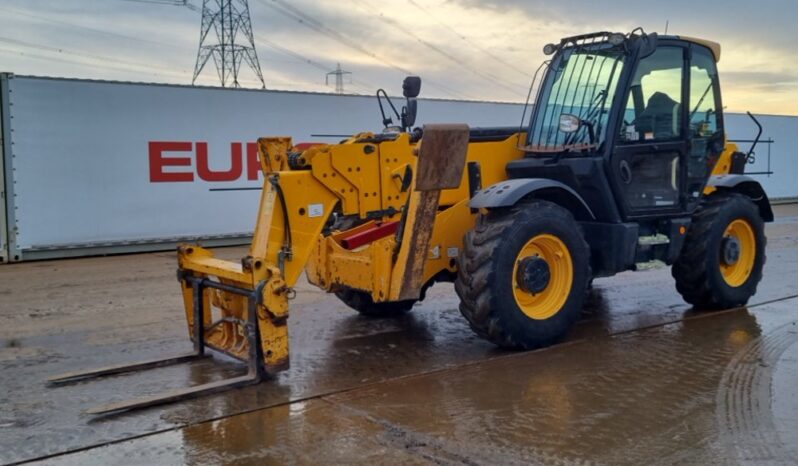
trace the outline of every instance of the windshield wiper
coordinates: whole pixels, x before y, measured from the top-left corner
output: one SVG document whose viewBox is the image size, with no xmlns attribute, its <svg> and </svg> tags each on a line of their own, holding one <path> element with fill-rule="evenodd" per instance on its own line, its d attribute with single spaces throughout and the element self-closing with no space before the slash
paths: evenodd
<svg viewBox="0 0 798 466">
<path fill-rule="evenodd" d="M 589 144 L 595 144 L 596 134 L 596 125 L 598 118 L 606 100 L 607 92 L 605 89 L 601 89 L 591 100 L 591 104 L 588 108 L 584 118 L 580 118 L 581 122 L 588 128 Z M 571 149 L 577 145 L 577 141 L 575 141 L 579 133 L 578 131 L 569 135 L 564 142 L 563 146 Z"/>
<path fill-rule="evenodd" d="M 710 82 L 709 84 L 703 93 L 700 99 L 695 106 L 695 107 L 691 112 L 688 121 L 692 121 L 693 117 L 705 99 L 709 91 L 712 87 L 714 83 L 715 82 Z"/>
</svg>

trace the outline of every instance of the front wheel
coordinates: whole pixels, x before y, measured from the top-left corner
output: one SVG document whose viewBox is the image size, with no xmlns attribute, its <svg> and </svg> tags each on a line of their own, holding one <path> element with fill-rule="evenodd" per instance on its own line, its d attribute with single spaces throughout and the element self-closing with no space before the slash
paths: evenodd
<svg viewBox="0 0 798 466">
<path fill-rule="evenodd" d="M 700 308 L 711 309 L 723 309 L 745 305 L 755 292 L 762 277 L 762 271 L 766 259 L 765 252 L 766 238 L 764 232 L 764 223 L 755 204 L 748 197 L 735 193 L 713 195 L 704 200 L 694 215 L 682 250 L 672 269 L 678 291 L 688 303 Z"/>
<path fill-rule="evenodd" d="M 590 277 L 588 246 L 583 237 L 579 226 L 569 211 L 551 202 L 535 200 L 522 203 L 510 209 L 490 212 L 479 217 L 475 229 L 466 234 L 459 262 L 455 288 L 461 300 L 460 309 L 476 333 L 501 347 L 521 349 L 531 349 L 550 345 L 564 337 L 580 316 L 587 283 Z"/>
</svg>

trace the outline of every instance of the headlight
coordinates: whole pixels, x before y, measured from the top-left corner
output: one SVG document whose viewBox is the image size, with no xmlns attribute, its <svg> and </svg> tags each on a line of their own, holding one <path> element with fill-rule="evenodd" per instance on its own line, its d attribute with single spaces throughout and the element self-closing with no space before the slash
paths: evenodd
<svg viewBox="0 0 798 466">
<path fill-rule="evenodd" d="M 622 33 L 611 33 L 608 37 L 608 42 L 611 44 L 616 46 L 624 43 L 626 39 L 626 36 Z"/>
<path fill-rule="evenodd" d="M 581 125 L 581 121 L 576 115 L 570 114 L 561 114 L 559 121 L 559 130 L 565 133 L 574 133 L 579 129 Z"/>
<path fill-rule="evenodd" d="M 554 44 L 551 43 L 547 44 L 543 47 L 543 53 L 546 55 L 551 55 L 555 53 L 558 47 Z"/>
</svg>

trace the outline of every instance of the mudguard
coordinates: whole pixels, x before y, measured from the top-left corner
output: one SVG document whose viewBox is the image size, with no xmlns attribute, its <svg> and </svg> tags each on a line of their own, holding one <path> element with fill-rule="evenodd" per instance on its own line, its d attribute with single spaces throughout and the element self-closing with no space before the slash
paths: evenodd
<svg viewBox="0 0 798 466">
<path fill-rule="evenodd" d="M 510 207 L 528 195 L 535 193 L 545 194 L 541 199 L 550 200 L 566 207 L 580 220 L 594 220 L 595 216 L 587 204 L 578 193 L 568 186 L 555 180 L 540 178 L 525 178 L 521 179 L 513 179 L 500 182 L 477 192 L 471 200 L 469 205 L 472 209 Z"/>
<path fill-rule="evenodd" d="M 707 187 L 715 188 L 717 190 L 723 190 L 737 192 L 747 196 L 758 206 L 762 219 L 766 222 L 772 222 L 774 217 L 770 202 L 764 190 L 759 182 L 749 176 L 741 174 L 712 175 L 707 182 Z"/>
</svg>

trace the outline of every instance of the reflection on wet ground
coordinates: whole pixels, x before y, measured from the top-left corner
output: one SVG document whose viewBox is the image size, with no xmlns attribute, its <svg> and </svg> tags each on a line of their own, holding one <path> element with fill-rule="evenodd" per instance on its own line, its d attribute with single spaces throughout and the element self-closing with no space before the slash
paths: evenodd
<svg viewBox="0 0 798 466">
<path fill-rule="evenodd" d="M 427 374 L 396 379 L 341 393 L 235 416 L 54 459 L 54 464 L 117 463 L 165 463 L 220 464 L 307 462 L 394 462 L 491 464 L 574 463 L 641 464 L 651 462 L 670 464 L 796 462 L 794 447 L 798 442 L 793 418 L 783 419 L 771 408 L 781 406 L 795 413 L 798 403 L 788 389 L 780 399 L 772 389 L 773 371 L 797 372 L 798 361 L 790 357 L 798 346 L 796 299 L 763 306 L 689 318 L 681 322 L 607 338 L 583 340 L 532 353 L 506 355 L 491 360 Z"/>
<path fill-rule="evenodd" d="M 798 348 L 795 344 L 798 295 L 798 218 L 769 226 L 769 247 L 765 278 L 749 308 L 709 314 L 691 310 L 675 293 L 668 269 L 596 280 L 579 324 L 565 344 L 530 353 L 504 353 L 473 335 L 457 310 L 457 300 L 449 285 L 437 285 L 411 314 L 390 321 L 359 318 L 332 297 L 308 291 L 293 304 L 291 318 L 292 368 L 267 383 L 191 401 L 97 420 L 80 413 L 89 406 L 228 377 L 241 371 L 241 366 L 221 358 L 47 390 L 41 381 L 49 374 L 185 351 L 189 347 L 171 272 L 172 255 L 156 254 L 13 266 L 19 283 L 31 283 L 30 295 L 22 295 L 16 309 L 0 308 L 0 321 L 17 312 L 35 315 L 74 309 L 59 332 L 20 327 L 20 337 L 0 336 L 0 462 L 7 463 L 71 451 L 47 461 L 59 464 L 113 463 L 134 464 L 200 463 L 205 464 L 312 462 L 377 462 L 503 464 L 539 462 L 662 463 L 757 463 L 763 461 L 795 463 L 798 426 Z M 116 277 L 95 289 L 87 282 L 79 286 L 87 292 L 57 295 L 88 273 L 128 261 L 130 277 Z M 33 290 L 50 282 L 58 302 L 49 308 Z M 116 305 L 91 313 L 98 298 Z M 116 295 L 133 285 L 130 296 Z"/>
</svg>

